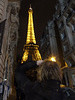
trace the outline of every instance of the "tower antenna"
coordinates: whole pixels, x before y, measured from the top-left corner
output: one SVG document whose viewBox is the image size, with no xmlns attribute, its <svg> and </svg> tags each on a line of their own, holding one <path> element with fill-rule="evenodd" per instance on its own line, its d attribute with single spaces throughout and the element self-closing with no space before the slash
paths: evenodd
<svg viewBox="0 0 75 100">
<path fill-rule="evenodd" d="M 30 3 L 30 7 L 31 9 L 31 5 Z"/>
</svg>

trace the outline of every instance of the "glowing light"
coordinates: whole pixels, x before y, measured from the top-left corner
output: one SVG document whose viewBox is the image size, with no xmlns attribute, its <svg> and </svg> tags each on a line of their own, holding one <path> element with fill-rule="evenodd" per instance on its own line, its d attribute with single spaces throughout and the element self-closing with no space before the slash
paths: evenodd
<svg viewBox="0 0 75 100">
<path fill-rule="evenodd" d="M 68 67 L 67 63 L 65 61 L 65 67 Z"/>
<path fill-rule="evenodd" d="M 35 33 L 34 32 L 33 17 L 33 12 L 31 6 L 30 7 L 28 13 L 29 13 L 28 24 L 27 36 L 25 48 L 24 50 L 25 50 L 23 55 L 21 63 L 22 63 L 27 60 L 29 56 L 27 55 L 31 55 L 32 57 L 33 62 L 34 61 L 41 60 L 42 59 L 38 49 L 38 47 L 40 46 L 36 45 Z M 34 46 L 34 44 L 35 44 L 35 45 Z"/>
<path fill-rule="evenodd" d="M 26 49 L 25 51 L 22 58 L 23 61 L 21 62 L 22 64 L 24 60 L 25 62 L 28 58 L 28 51 Z"/>
<path fill-rule="evenodd" d="M 33 13 L 32 15 L 33 12 L 31 6 L 30 7 L 31 10 L 28 11 L 29 14 L 28 25 L 27 37 L 26 44 L 32 43 L 36 44 L 35 35 L 34 31 L 33 18 Z"/>
<path fill-rule="evenodd" d="M 61 84 L 60 83 L 60 87 L 63 88 L 65 87 L 65 85 Z"/>
<path fill-rule="evenodd" d="M 51 57 L 50 60 L 54 62 L 56 62 L 56 58 L 55 57 Z"/>
<path fill-rule="evenodd" d="M 4 81 L 7 81 L 7 79 L 4 79 Z"/>
<path fill-rule="evenodd" d="M 65 61 L 65 66 L 64 66 L 60 69 L 63 69 L 69 66 L 67 64 Z"/>
</svg>

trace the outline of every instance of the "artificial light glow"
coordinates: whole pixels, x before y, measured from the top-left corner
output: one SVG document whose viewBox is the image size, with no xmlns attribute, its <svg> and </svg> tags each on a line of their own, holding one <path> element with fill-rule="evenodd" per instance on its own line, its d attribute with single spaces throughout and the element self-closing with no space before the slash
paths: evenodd
<svg viewBox="0 0 75 100">
<path fill-rule="evenodd" d="M 29 13 L 28 26 L 27 37 L 26 42 L 25 49 L 22 59 L 21 63 L 25 62 L 25 60 L 26 62 L 29 56 L 29 55 L 33 58 L 30 58 L 34 61 L 37 61 L 42 59 L 38 49 L 39 46 L 38 45 L 34 45 L 35 44 L 36 44 L 35 34 L 34 31 L 33 18 L 33 13 L 32 15 L 33 11 L 32 12 L 31 7 L 28 12 Z M 31 45 L 32 44 L 33 42 L 33 45 Z"/>
<path fill-rule="evenodd" d="M 56 62 L 56 58 L 55 57 L 51 57 L 51 59 L 50 60 L 54 62 Z"/>
<path fill-rule="evenodd" d="M 66 86 L 64 84 L 60 84 L 60 87 L 63 88 Z"/>
<path fill-rule="evenodd" d="M 23 61 L 21 62 L 22 64 L 24 60 L 25 62 L 28 58 L 28 51 L 26 49 L 22 58 Z"/>
<path fill-rule="evenodd" d="M 60 69 L 63 69 L 69 66 L 67 64 L 65 61 L 65 66 L 64 66 Z"/>
<path fill-rule="evenodd" d="M 31 12 L 29 9 L 29 13 L 28 26 L 27 37 L 26 44 L 32 43 L 36 44 L 35 34 L 34 31 L 33 18 L 32 11 L 33 13 L 32 9 Z"/>
<path fill-rule="evenodd" d="M 4 81 L 7 81 L 7 79 L 4 79 Z"/>
</svg>

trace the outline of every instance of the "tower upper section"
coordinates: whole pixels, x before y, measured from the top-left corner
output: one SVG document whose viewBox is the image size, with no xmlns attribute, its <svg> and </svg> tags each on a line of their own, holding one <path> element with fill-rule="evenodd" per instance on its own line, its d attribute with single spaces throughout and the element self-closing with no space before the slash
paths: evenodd
<svg viewBox="0 0 75 100">
<path fill-rule="evenodd" d="M 28 20 L 28 24 L 27 37 L 26 44 L 32 43 L 36 44 L 35 35 L 34 31 L 33 18 L 33 11 L 31 7 L 31 5 L 28 11 L 29 16 Z"/>
</svg>

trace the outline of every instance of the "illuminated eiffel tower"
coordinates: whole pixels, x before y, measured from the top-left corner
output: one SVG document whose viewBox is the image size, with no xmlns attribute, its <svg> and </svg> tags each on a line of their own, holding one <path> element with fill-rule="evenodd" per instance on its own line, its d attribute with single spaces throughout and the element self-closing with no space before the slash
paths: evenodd
<svg viewBox="0 0 75 100">
<path fill-rule="evenodd" d="M 33 17 L 33 11 L 31 7 L 31 5 L 28 11 L 29 15 L 28 24 L 28 28 L 27 35 L 26 44 L 24 46 L 24 53 L 22 59 L 22 63 L 28 60 L 37 61 L 37 60 L 41 60 L 42 59 L 38 49 L 38 47 L 40 46 L 36 45 L 35 33 L 34 32 Z"/>
</svg>

